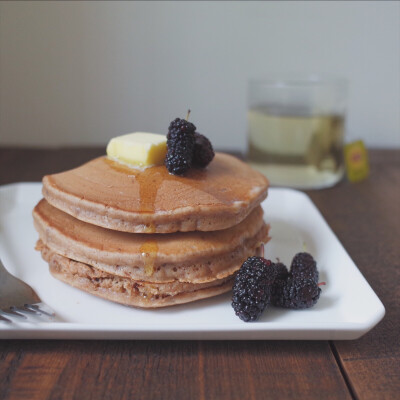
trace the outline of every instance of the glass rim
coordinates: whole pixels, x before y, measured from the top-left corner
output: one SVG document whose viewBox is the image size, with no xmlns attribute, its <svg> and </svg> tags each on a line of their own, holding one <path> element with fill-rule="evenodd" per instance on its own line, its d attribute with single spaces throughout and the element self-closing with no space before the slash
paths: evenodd
<svg viewBox="0 0 400 400">
<path fill-rule="evenodd" d="M 311 73 L 309 74 L 270 74 L 263 78 L 253 78 L 248 80 L 249 86 L 261 86 L 279 88 L 302 87 L 335 86 L 348 87 L 348 78 L 333 75 L 323 74 L 315 74 Z"/>
</svg>

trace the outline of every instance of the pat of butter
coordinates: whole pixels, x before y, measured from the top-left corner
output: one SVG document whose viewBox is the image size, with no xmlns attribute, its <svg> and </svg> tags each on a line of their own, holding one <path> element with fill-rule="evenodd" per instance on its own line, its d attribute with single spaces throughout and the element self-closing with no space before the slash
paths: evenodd
<svg viewBox="0 0 400 400">
<path fill-rule="evenodd" d="M 124 163 L 141 167 L 147 167 L 157 165 L 162 165 L 164 162 L 167 150 L 167 143 L 166 135 L 155 134 L 153 133 L 136 132 L 116 137 L 111 139 L 107 146 L 107 155 L 111 158 Z"/>
</svg>

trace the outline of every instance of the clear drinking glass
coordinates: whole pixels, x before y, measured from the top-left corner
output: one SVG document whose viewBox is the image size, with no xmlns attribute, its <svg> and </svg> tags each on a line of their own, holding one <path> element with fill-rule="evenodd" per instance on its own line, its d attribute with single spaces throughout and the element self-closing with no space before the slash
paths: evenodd
<svg viewBox="0 0 400 400">
<path fill-rule="evenodd" d="M 311 76 L 310 77 L 288 78 L 250 81 L 248 87 L 248 160 L 251 165 L 266 175 L 272 185 L 308 189 L 314 189 L 332 186 L 342 179 L 344 172 L 343 147 L 345 128 L 345 115 L 348 85 L 346 79 Z"/>
</svg>

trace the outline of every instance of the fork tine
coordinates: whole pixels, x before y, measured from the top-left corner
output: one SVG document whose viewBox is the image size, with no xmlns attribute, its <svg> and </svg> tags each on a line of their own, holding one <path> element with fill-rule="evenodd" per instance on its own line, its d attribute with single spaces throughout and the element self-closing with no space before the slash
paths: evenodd
<svg viewBox="0 0 400 400">
<path fill-rule="evenodd" d="M 27 309 L 26 309 L 23 307 L 11 306 L 10 309 L 11 310 L 17 315 L 22 312 L 27 312 L 29 313 L 38 315 L 39 313 L 33 310 Z"/>
<path fill-rule="evenodd" d="M 0 321 L 7 322 L 7 323 L 11 323 L 12 321 L 6 317 L 4 315 L 0 314 Z"/>
<path fill-rule="evenodd" d="M 44 310 L 37 305 L 33 304 L 24 304 L 24 309 L 31 310 L 40 314 L 42 314 L 46 315 L 50 317 L 54 317 L 55 315 L 54 313 L 50 313 Z"/>
<path fill-rule="evenodd" d="M 14 308 L 12 307 L 11 307 L 7 310 L 3 310 L 5 313 L 20 317 L 26 319 L 27 319 L 27 317 Z"/>
</svg>

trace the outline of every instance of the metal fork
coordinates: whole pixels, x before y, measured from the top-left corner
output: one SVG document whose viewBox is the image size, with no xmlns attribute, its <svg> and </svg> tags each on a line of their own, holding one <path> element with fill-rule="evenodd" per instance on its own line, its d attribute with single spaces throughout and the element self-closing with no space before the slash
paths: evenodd
<svg viewBox="0 0 400 400">
<path fill-rule="evenodd" d="M 31 287 L 24 282 L 10 274 L 5 268 L 1 260 L 0 261 L 0 322 L 5 322 L 26 321 L 38 318 L 46 320 L 51 320 L 56 316 L 49 306 L 42 302 L 40 298 Z"/>
</svg>

